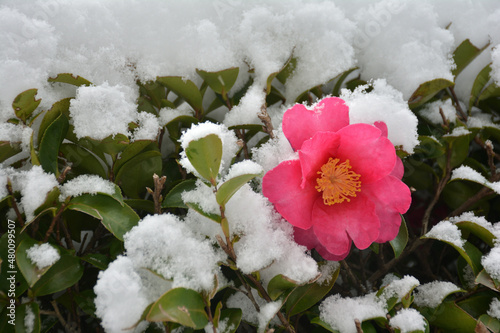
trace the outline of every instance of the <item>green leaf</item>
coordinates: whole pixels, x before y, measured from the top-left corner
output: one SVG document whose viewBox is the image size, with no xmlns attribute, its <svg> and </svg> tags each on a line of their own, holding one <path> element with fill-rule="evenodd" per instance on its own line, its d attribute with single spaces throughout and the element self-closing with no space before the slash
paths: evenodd
<svg viewBox="0 0 500 333">
<path fill-rule="evenodd" d="M 489 329 L 493 332 L 495 333 L 499 333 L 500 331 L 500 321 L 497 319 L 490 316 L 486 314 L 484 314 L 479 317 L 479 321 L 481 322 Z"/>
<path fill-rule="evenodd" d="M 482 91 L 478 97 L 477 102 L 478 103 L 484 100 L 495 97 L 500 97 L 500 86 L 499 86 L 495 83 L 491 83 Z"/>
<path fill-rule="evenodd" d="M 113 171 L 115 175 L 119 173 L 121 167 L 133 158 L 137 156 L 140 152 L 146 151 L 155 150 L 156 146 L 155 144 L 148 140 L 139 140 L 133 142 L 126 146 L 117 159 L 113 167 Z"/>
<path fill-rule="evenodd" d="M 358 69 L 358 67 L 354 67 L 342 73 L 335 84 L 332 93 L 333 96 L 340 96 L 340 91 L 343 83 L 349 74 Z"/>
<path fill-rule="evenodd" d="M 81 86 L 83 85 L 87 86 L 92 85 L 92 83 L 84 78 L 80 76 L 74 76 L 73 74 L 69 73 L 60 73 L 54 78 L 50 78 L 49 77 L 48 82 L 54 82 L 65 83 L 77 86 Z"/>
<path fill-rule="evenodd" d="M 121 152 L 128 146 L 129 142 L 128 137 L 121 133 L 115 135 L 111 135 L 101 140 L 96 140 L 88 137 L 80 139 L 78 143 L 91 151 L 97 155 L 102 159 L 105 160 L 104 154 L 110 154 L 113 160 L 115 160 L 117 154 Z"/>
<path fill-rule="evenodd" d="M 476 320 L 452 301 L 448 301 L 443 303 L 435 309 L 424 308 L 420 309 L 420 313 L 427 319 L 432 326 L 438 327 L 443 329 L 447 332 L 462 333 L 467 333 L 474 332 L 476 325 Z"/>
<path fill-rule="evenodd" d="M 444 89 L 445 89 L 454 85 L 454 82 L 444 79 L 438 78 L 421 84 L 408 100 L 409 108 L 413 109 L 427 102 L 439 92 Z"/>
<path fill-rule="evenodd" d="M 22 151 L 20 144 L 8 141 L 0 141 L 0 163 L 1 163 L 7 159 L 17 154 Z"/>
<path fill-rule="evenodd" d="M 335 330 L 327 323 L 322 320 L 318 317 L 316 317 L 311 320 L 312 325 L 313 324 L 314 324 L 318 325 L 331 332 L 338 333 L 339 333 L 339 331 Z"/>
<path fill-rule="evenodd" d="M 79 307 L 87 314 L 93 317 L 95 317 L 95 313 L 96 309 L 94 300 L 96 296 L 93 290 L 92 289 L 88 289 L 75 294 L 74 295 L 74 300 Z"/>
<path fill-rule="evenodd" d="M 290 293 L 285 304 L 285 309 L 287 318 L 303 312 L 316 304 L 328 294 L 335 283 L 340 271 L 340 264 L 327 282 L 321 284 L 317 282 L 298 287 Z"/>
<path fill-rule="evenodd" d="M 36 99 L 35 97 L 38 91 L 37 89 L 29 89 L 17 95 L 13 102 L 12 106 L 17 117 L 24 123 L 30 118 L 33 112 L 37 108 L 41 101 L 41 99 Z"/>
<path fill-rule="evenodd" d="M 42 137 L 42 139 L 39 145 L 39 160 L 44 170 L 48 173 L 52 173 L 57 176 L 59 175 L 58 164 L 58 160 L 59 148 L 67 133 L 69 126 L 69 121 L 65 114 L 60 114 L 46 129 Z"/>
<path fill-rule="evenodd" d="M 61 114 L 65 114 L 69 119 L 69 114 L 70 102 L 72 98 L 66 98 L 56 102 L 52 105 L 51 109 L 46 112 L 42 120 L 38 133 L 38 138 L 37 142 L 41 142 L 43 136 L 48 126 L 52 124 Z"/>
<path fill-rule="evenodd" d="M 483 89 L 488 83 L 490 81 L 491 63 L 490 63 L 481 70 L 474 81 L 471 91 L 470 95 L 469 104 L 469 108 L 470 110 L 473 106 L 477 105 L 479 96 Z"/>
<path fill-rule="evenodd" d="M 162 208 L 188 208 L 182 199 L 182 193 L 188 191 L 194 190 L 196 187 L 196 179 L 189 179 L 184 181 L 183 181 L 172 188 L 172 190 L 166 195 L 164 200 L 162 204 Z"/>
<path fill-rule="evenodd" d="M 398 234 L 395 239 L 389 242 L 391 246 L 392 247 L 396 258 L 400 256 L 407 244 L 408 240 L 408 231 L 404 217 L 401 214 L 401 223 Z"/>
<path fill-rule="evenodd" d="M 88 194 L 84 194 L 80 196 L 73 197 L 70 201 L 66 209 L 79 211 L 89 215 L 101 221 L 104 226 L 120 240 L 123 241 L 123 235 L 138 223 L 140 217 L 126 204 L 121 204 L 112 197 L 99 193 L 94 195 Z"/>
<path fill-rule="evenodd" d="M 162 165 L 161 152 L 154 150 L 143 152 L 137 155 L 125 163 L 120 169 L 115 179 L 115 182 L 120 185 L 124 193 L 131 198 L 139 199 L 146 191 L 146 187 L 153 187 L 154 184 L 153 179 L 153 174 L 161 175 Z"/>
<path fill-rule="evenodd" d="M 217 203 L 222 206 L 226 204 L 237 191 L 250 180 L 260 175 L 258 174 L 244 174 L 230 179 L 222 184 L 217 191 L 216 196 Z"/>
<path fill-rule="evenodd" d="M 494 280 L 484 269 L 478 274 L 477 275 L 475 281 L 476 283 L 481 284 L 495 291 L 500 291 L 500 282 L 496 280 Z"/>
<path fill-rule="evenodd" d="M 455 77 L 471 62 L 489 45 L 489 43 L 481 49 L 478 48 L 471 43 L 469 39 L 465 39 L 455 50 L 453 56 L 454 61 L 457 67 L 451 71 L 454 77 Z"/>
<path fill-rule="evenodd" d="M 146 318 L 148 321 L 157 322 L 173 322 L 196 329 L 203 329 L 209 321 L 205 311 L 205 307 L 202 296 L 194 290 L 183 288 L 176 288 L 170 290 L 161 296 L 152 306 Z"/>
<path fill-rule="evenodd" d="M 436 139 L 432 137 L 426 136 L 419 136 L 419 144 L 415 149 L 415 153 L 419 153 L 423 154 L 427 158 L 434 159 L 441 156 L 445 154 L 446 150 L 444 146 Z"/>
<path fill-rule="evenodd" d="M 208 213 L 204 211 L 203 210 L 198 204 L 190 202 L 186 202 L 185 205 L 191 209 L 195 210 L 195 211 L 204 216 L 218 223 L 221 223 L 221 216 L 216 214 Z"/>
<path fill-rule="evenodd" d="M 183 79 L 182 77 L 174 76 L 167 76 L 165 77 L 158 77 L 157 80 L 158 82 L 172 91 L 177 95 L 186 101 L 197 113 L 202 111 L 202 96 L 198 88 L 192 81 Z"/>
<path fill-rule="evenodd" d="M 293 58 L 293 53 L 289 58 L 285 64 L 276 76 L 276 77 L 280 83 L 285 84 L 287 79 L 292 75 L 297 65 L 297 58 Z"/>
<path fill-rule="evenodd" d="M 31 303 L 26 303 L 16 307 L 16 311 L 15 332 L 18 333 L 40 333 L 41 329 L 40 311 L 38 303 L 34 302 L 29 302 Z M 33 322 L 33 328 L 30 330 L 27 329 L 25 323 L 25 319 L 28 311 L 28 307 L 34 315 Z"/>
<path fill-rule="evenodd" d="M 494 241 L 496 237 L 492 232 L 483 226 L 475 222 L 467 221 L 458 221 L 460 222 L 455 222 L 455 224 L 459 229 L 463 231 L 467 231 L 477 236 L 478 237 L 491 247 L 495 246 L 494 245 Z"/>
<path fill-rule="evenodd" d="M 155 211 L 154 202 L 150 200 L 140 199 L 127 199 L 123 201 L 136 211 L 143 210 L 151 214 L 155 214 Z"/>
<path fill-rule="evenodd" d="M 76 144 L 70 143 L 62 143 L 59 150 L 60 154 L 68 161 L 71 162 L 71 172 L 77 175 L 90 174 L 94 174 L 99 176 L 105 179 L 107 178 L 107 173 L 102 164 L 100 160 L 93 154 L 85 148 Z"/>
<path fill-rule="evenodd" d="M 449 143 L 451 151 L 450 162 L 451 168 L 455 168 L 463 163 L 467 157 L 469 153 L 469 148 L 471 136 L 469 133 L 464 135 L 456 136 L 443 136 L 443 140 L 447 141 Z M 446 156 L 442 154 L 437 161 L 440 167 L 444 170 L 446 166 Z"/>
<path fill-rule="evenodd" d="M 16 262 L 19 268 L 25 279 L 28 283 L 29 287 L 33 287 L 34 284 L 49 270 L 52 265 L 42 269 L 39 269 L 28 257 L 26 251 L 30 248 L 40 243 L 29 237 L 25 237 L 25 238 L 19 245 L 16 251 Z"/>
<path fill-rule="evenodd" d="M 298 282 L 291 279 L 281 274 L 278 274 L 272 278 L 269 282 L 267 289 L 269 295 L 274 302 L 282 293 L 289 291 L 298 286 Z"/>
<path fill-rule="evenodd" d="M 71 255 L 63 253 L 58 261 L 36 282 L 32 289 L 34 296 L 41 296 L 56 293 L 72 286 L 79 281 L 83 274 L 84 269 L 80 262 L 79 258 Z"/>
<path fill-rule="evenodd" d="M 229 91 L 235 83 L 238 76 L 239 71 L 239 67 L 233 67 L 227 69 L 215 72 L 208 72 L 203 70 L 197 69 L 196 71 L 201 78 L 206 82 L 213 91 L 225 97 Z"/>
<path fill-rule="evenodd" d="M 109 257 L 105 255 L 97 253 L 91 253 L 84 255 L 81 259 L 91 264 L 101 270 L 105 270 L 108 266 L 110 262 L 111 261 Z"/>
<path fill-rule="evenodd" d="M 197 140 L 191 141 L 185 151 L 188 159 L 199 174 L 213 185 L 216 186 L 216 180 L 220 167 L 222 156 L 222 141 L 216 134 L 212 134 Z"/>
<path fill-rule="evenodd" d="M 221 333 L 235 333 L 239 326 L 241 321 L 242 315 L 242 310 L 238 308 L 229 308 L 221 311 L 220 321 L 226 321 L 225 330 L 218 331 Z"/>
</svg>

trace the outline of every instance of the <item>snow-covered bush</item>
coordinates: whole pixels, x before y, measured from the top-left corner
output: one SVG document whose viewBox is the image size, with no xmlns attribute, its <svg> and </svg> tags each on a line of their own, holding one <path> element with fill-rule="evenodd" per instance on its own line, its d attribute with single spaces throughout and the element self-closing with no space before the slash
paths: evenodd
<svg viewBox="0 0 500 333">
<path fill-rule="evenodd" d="M 500 318 L 500 154 L 500 5 L 494 1 L 471 2 L 326 0 L 262 1 L 59 1 L 4 0 L 0 5 L 0 211 L 0 332 L 98 331 L 115 332 L 409 332 L 500 332 Z"/>
</svg>

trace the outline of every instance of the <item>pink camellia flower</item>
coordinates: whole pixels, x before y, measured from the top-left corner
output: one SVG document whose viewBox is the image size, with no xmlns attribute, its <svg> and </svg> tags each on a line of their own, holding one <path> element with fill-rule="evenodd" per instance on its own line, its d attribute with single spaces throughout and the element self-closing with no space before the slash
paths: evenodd
<svg viewBox="0 0 500 333">
<path fill-rule="evenodd" d="M 397 236 L 401 222 L 400 214 L 407 212 L 411 202 L 410 190 L 401 180 L 404 172 L 402 162 L 396 155 L 395 148 L 387 138 L 387 126 L 382 121 L 374 124 L 349 124 L 349 110 L 342 99 L 332 97 L 321 100 L 311 110 L 299 103 L 285 112 L 283 119 L 283 131 L 294 150 L 298 152 L 299 159 L 284 161 L 264 175 L 262 187 L 263 193 L 274 205 L 277 211 L 290 223 L 294 226 L 296 241 L 310 249 L 314 248 L 327 260 L 342 260 L 348 255 L 352 241 L 358 249 L 365 249 L 375 242 L 381 243 L 392 240 Z"/>
</svg>

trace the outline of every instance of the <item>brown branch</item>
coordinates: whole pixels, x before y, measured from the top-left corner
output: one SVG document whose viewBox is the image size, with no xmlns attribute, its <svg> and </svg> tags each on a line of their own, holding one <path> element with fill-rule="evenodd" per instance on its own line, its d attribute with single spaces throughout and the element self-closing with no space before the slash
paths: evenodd
<svg viewBox="0 0 500 333">
<path fill-rule="evenodd" d="M 461 107 L 460 104 L 459 100 L 455 93 L 453 86 L 449 88 L 450 91 L 454 101 L 456 110 L 458 111 L 463 121 L 467 121 L 468 117 Z"/>
<path fill-rule="evenodd" d="M 47 231 L 46 233 L 43 241 L 44 243 L 48 241 L 48 239 L 54 230 L 54 229 L 64 210 L 65 206 L 65 204 L 62 204 L 61 206 L 54 217 L 53 218 L 48 230 Z"/>
<path fill-rule="evenodd" d="M 266 133 L 269 134 L 270 138 L 274 140 L 275 136 L 273 132 L 274 128 L 270 117 L 267 111 L 267 107 L 264 103 L 261 107 L 260 113 L 258 113 L 258 116 L 260 120 L 264 123 L 263 128 Z"/>
<path fill-rule="evenodd" d="M 494 191 L 486 187 L 484 187 L 480 190 L 476 193 L 476 194 L 469 198 L 456 209 L 449 214 L 448 217 L 451 217 L 459 215 L 467 210 L 476 203 L 484 198 L 493 194 L 494 194 Z"/>
<path fill-rule="evenodd" d="M 163 198 L 161 193 L 163 189 L 164 185 L 166 181 L 166 176 L 162 176 L 161 179 L 156 173 L 153 175 L 154 185 L 154 191 L 152 190 L 148 187 L 146 187 L 147 190 L 153 197 L 155 209 L 155 213 L 157 214 L 161 214 L 162 212 L 161 203 L 162 205 Z"/>
<path fill-rule="evenodd" d="M 15 200 L 14 193 L 12 187 L 12 185 L 10 179 L 7 179 L 7 186 L 6 184 L 7 190 L 8 192 L 11 197 L 11 205 L 15 212 L 19 223 L 21 227 L 23 227 L 25 223 L 25 222 L 19 209 L 17 205 L 16 198 Z"/>
<path fill-rule="evenodd" d="M 71 169 L 71 167 L 70 166 L 66 166 L 63 171 L 59 176 L 57 179 L 57 180 L 59 184 L 63 183 L 63 182 L 65 179 L 67 175 L 67 174 Z"/>
<path fill-rule="evenodd" d="M 239 140 L 238 144 L 242 146 L 245 159 L 250 159 L 249 150 L 245 140 L 244 130 L 236 129 L 235 128 L 235 133 Z"/>
<path fill-rule="evenodd" d="M 339 262 L 343 268 L 347 273 L 347 274 L 352 282 L 356 285 L 357 289 L 361 291 L 362 293 L 366 293 L 367 291 L 366 289 L 359 280 L 354 274 L 348 265 L 345 261 L 346 260 L 343 260 Z"/>
<path fill-rule="evenodd" d="M 355 319 L 354 322 L 355 320 L 355 324 L 357 333 L 363 333 L 363 330 L 361 326 L 361 321 L 360 323 L 359 319 Z"/>
</svg>

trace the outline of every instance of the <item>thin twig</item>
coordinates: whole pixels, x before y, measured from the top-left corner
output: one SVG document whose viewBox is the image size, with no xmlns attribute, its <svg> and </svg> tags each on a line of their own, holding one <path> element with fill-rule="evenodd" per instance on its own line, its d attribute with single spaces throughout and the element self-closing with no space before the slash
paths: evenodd
<svg viewBox="0 0 500 333">
<path fill-rule="evenodd" d="M 358 288 L 362 293 L 366 293 L 367 291 L 365 287 L 354 274 L 348 265 L 345 261 L 346 260 L 341 260 L 340 263 L 342 267 L 347 273 L 350 279 Z"/>
<path fill-rule="evenodd" d="M 15 200 L 14 194 L 10 180 L 11 179 L 7 179 L 7 186 L 6 184 L 7 190 L 8 192 L 11 197 L 11 205 L 15 212 L 19 223 L 21 227 L 23 227 L 25 223 L 21 213 L 17 205 L 16 198 Z"/>
<path fill-rule="evenodd" d="M 355 324 L 357 333 L 363 333 L 363 330 L 361 326 L 361 321 L 360 323 L 359 319 L 355 319 L 354 322 L 355 320 Z"/>
<path fill-rule="evenodd" d="M 63 182 L 65 179 L 67 175 L 67 174 L 71 169 L 71 167 L 70 166 L 66 166 L 63 171 L 59 176 L 57 179 L 57 180 L 59 184 L 63 183 Z"/>
<path fill-rule="evenodd" d="M 452 85 L 449 89 L 453 98 L 455 105 L 456 110 L 458 111 L 462 119 L 462 120 L 467 121 L 468 117 L 466 113 L 463 110 L 460 105 L 459 99 L 457 97 L 454 90 L 453 86 Z"/>
<path fill-rule="evenodd" d="M 152 190 L 148 187 L 146 188 L 147 190 L 153 197 L 155 208 L 155 213 L 157 214 L 161 214 L 162 210 L 161 206 L 163 199 L 161 192 L 162 193 L 163 188 L 166 181 L 166 176 L 162 176 L 161 179 L 156 173 L 153 175 L 154 185 L 154 191 Z"/>
<path fill-rule="evenodd" d="M 48 230 L 47 231 L 44 238 L 44 243 L 47 242 L 50 236 L 54 230 L 54 226 L 55 227 L 63 212 L 65 207 L 65 204 L 62 204 L 61 206 L 54 217 L 53 218 Z"/>
<path fill-rule="evenodd" d="M 270 117 L 267 111 L 267 107 L 264 103 L 261 107 L 260 113 L 258 113 L 258 116 L 260 120 L 264 123 L 263 128 L 266 133 L 269 134 L 270 138 L 274 140 L 275 136 L 273 132 L 274 128 Z"/>
</svg>

